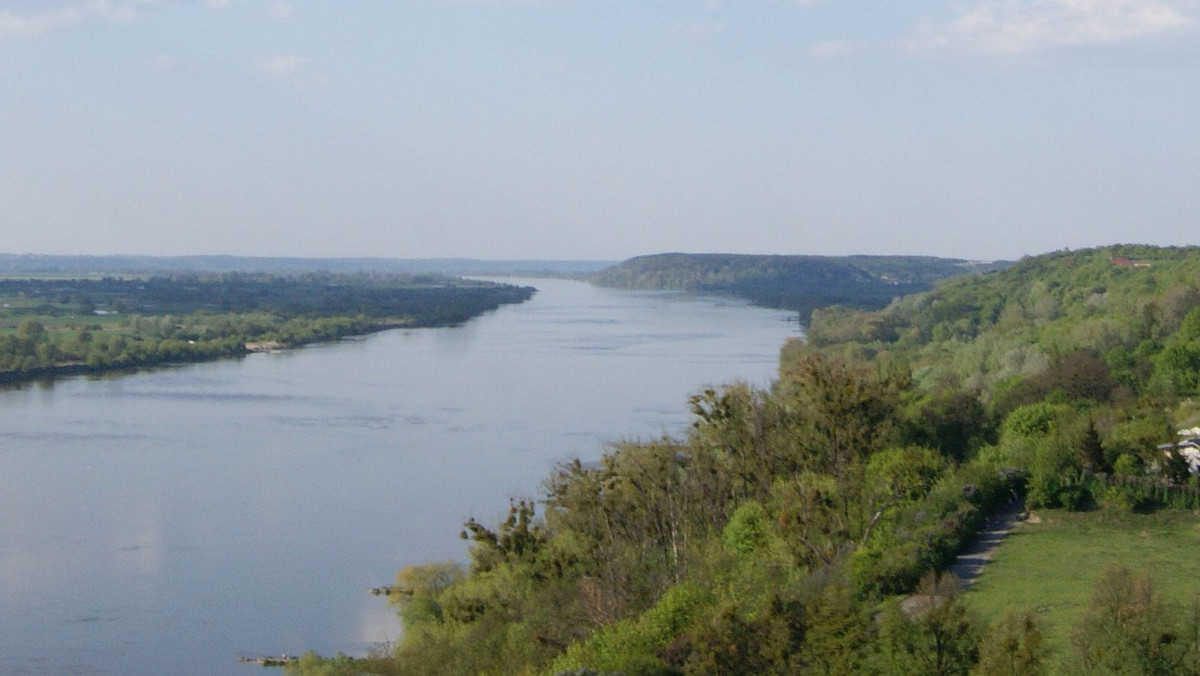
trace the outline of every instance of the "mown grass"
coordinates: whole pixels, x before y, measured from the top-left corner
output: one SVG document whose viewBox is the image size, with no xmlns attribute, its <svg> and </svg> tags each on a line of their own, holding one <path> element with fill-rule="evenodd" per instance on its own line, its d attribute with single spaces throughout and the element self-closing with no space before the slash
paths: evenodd
<svg viewBox="0 0 1200 676">
<path fill-rule="evenodd" d="M 990 624 L 1011 611 L 1033 611 L 1041 621 L 1049 644 L 1062 650 L 1068 644 L 1072 628 L 1089 603 L 1097 578 L 1110 566 L 1123 565 L 1136 572 L 1149 571 L 1165 601 L 1187 605 L 1200 590 L 1200 516 L 1193 512 L 1164 510 L 1153 514 L 1121 514 L 1104 511 L 1075 513 L 1058 510 L 1037 511 L 1030 520 L 1016 527 L 976 583 L 964 594 L 964 603 Z"/>
</svg>

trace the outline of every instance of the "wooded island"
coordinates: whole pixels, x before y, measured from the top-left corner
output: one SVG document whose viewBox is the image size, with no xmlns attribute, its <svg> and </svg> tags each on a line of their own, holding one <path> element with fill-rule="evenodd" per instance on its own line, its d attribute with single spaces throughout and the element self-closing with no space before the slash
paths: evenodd
<svg viewBox="0 0 1200 676">
<path fill-rule="evenodd" d="M 242 355 L 259 345 L 291 347 L 391 328 L 453 325 L 505 304 L 523 302 L 533 296 L 533 288 L 431 275 L 409 275 L 308 273 L 290 276 L 240 273 L 219 274 L 182 274 L 141 278 L 59 279 L 0 279 L 0 382 L 17 382 L 77 373 L 90 373 Z"/>
</svg>

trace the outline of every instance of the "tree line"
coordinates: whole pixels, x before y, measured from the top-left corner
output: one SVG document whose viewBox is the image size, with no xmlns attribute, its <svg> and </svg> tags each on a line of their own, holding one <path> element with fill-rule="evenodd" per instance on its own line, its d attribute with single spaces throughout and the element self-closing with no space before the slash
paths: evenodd
<svg viewBox="0 0 1200 676">
<path fill-rule="evenodd" d="M 815 309 L 832 305 L 872 309 L 884 307 L 896 297 L 928 290 L 938 281 L 947 277 L 1002 268 L 1006 263 L 983 263 L 923 256 L 807 256 L 712 254 L 689 254 L 676 253 L 635 257 L 590 276 L 592 283 L 616 288 L 677 290 L 730 295 L 746 299 L 758 305 L 797 311 L 806 323 Z"/>
<path fill-rule="evenodd" d="M 363 274 L 348 276 L 311 273 L 297 276 L 230 274 L 140 278 L 0 280 L 0 379 L 11 382 L 64 373 L 93 372 L 166 363 L 194 361 L 245 354 L 247 342 L 262 342 L 288 347 L 402 326 L 414 327 L 456 324 L 505 304 L 524 302 L 535 292 L 532 288 L 423 275 L 404 276 Z"/>
</svg>

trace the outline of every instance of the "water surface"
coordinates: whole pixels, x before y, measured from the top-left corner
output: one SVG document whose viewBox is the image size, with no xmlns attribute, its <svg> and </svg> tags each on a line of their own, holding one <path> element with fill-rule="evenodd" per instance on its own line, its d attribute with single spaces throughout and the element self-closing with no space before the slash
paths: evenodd
<svg viewBox="0 0 1200 676">
<path fill-rule="evenodd" d="M 566 281 L 520 280 L 541 290 L 530 303 L 502 308 L 459 327 L 391 332 L 288 352 L 98 379 L 74 378 L 0 393 L 0 672 L 12 674 L 260 673 L 236 658 L 317 650 L 357 654 L 398 636 L 398 618 L 367 588 L 390 583 L 403 565 L 467 556 L 457 532 L 468 516 L 493 524 L 505 513 L 510 496 L 537 496 L 539 483 L 559 461 L 598 458 L 606 441 L 681 433 L 689 422 L 685 398 L 705 386 L 742 379 L 765 386 L 774 374 L 779 346 L 799 329 L 789 315 L 725 299 L 606 290 Z"/>
</svg>

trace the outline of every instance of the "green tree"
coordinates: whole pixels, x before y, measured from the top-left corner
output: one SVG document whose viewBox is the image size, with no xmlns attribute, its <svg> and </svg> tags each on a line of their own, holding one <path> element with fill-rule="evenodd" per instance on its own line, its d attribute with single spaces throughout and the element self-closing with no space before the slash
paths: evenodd
<svg viewBox="0 0 1200 676">
<path fill-rule="evenodd" d="M 1106 569 L 1097 582 L 1087 611 L 1076 627 L 1072 640 L 1074 667 L 1079 673 L 1167 675 L 1180 673 L 1189 653 L 1194 650 L 1190 636 L 1180 632 L 1178 617 L 1165 603 L 1156 590 L 1150 574 L 1136 575 L 1125 566 Z"/>
<path fill-rule="evenodd" d="M 968 674 L 975 661 L 977 639 L 964 607 L 956 600 L 946 600 L 914 619 L 905 618 L 897 603 L 890 606 L 881 620 L 879 640 L 875 644 L 876 652 L 872 662 L 877 673 L 910 676 L 947 676 Z"/>
<path fill-rule="evenodd" d="M 841 359 L 810 353 L 783 369 L 776 393 L 785 409 L 795 417 L 793 428 L 810 455 L 810 467 L 840 478 L 846 477 L 856 463 L 887 444 L 896 434 L 895 414 L 900 404 L 900 396 L 912 383 L 906 368 L 878 367 L 847 363 Z"/>
<path fill-rule="evenodd" d="M 863 542 L 869 539 L 872 531 L 889 509 L 901 504 L 922 498 L 929 492 L 944 470 L 945 462 L 935 451 L 926 448 L 912 446 L 881 451 L 871 457 L 866 467 L 867 489 L 862 499 L 870 514 L 861 537 Z"/>
<path fill-rule="evenodd" d="M 1029 612 L 1017 614 L 1011 612 L 985 632 L 979 646 L 979 663 L 974 673 L 978 676 L 1039 676 L 1047 672 L 1049 651 L 1042 632 L 1035 617 Z"/>
<path fill-rule="evenodd" d="M 16 337 L 31 349 L 35 345 L 44 341 L 47 337 L 47 332 L 44 326 L 40 323 L 33 320 L 27 319 L 20 322 L 17 328 Z"/>
<path fill-rule="evenodd" d="M 852 589 L 842 581 L 834 581 L 823 588 L 819 596 L 806 608 L 806 628 L 803 647 L 800 653 L 803 673 L 826 676 L 848 676 L 864 672 L 866 668 L 870 642 L 872 638 L 873 622 L 860 603 L 856 601 Z"/>
<path fill-rule="evenodd" d="M 1093 420 L 1089 421 L 1080 445 L 1081 467 L 1087 471 L 1099 473 L 1107 473 L 1112 469 L 1106 458 L 1102 442 Z"/>
</svg>

